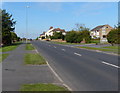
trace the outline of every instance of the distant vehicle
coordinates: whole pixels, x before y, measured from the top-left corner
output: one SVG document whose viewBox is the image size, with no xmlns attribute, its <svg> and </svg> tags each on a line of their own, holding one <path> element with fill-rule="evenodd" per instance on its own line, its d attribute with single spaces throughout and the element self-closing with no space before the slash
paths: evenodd
<svg viewBox="0 0 120 93">
<path fill-rule="evenodd" d="M 32 41 L 32 39 L 29 40 Z"/>
</svg>

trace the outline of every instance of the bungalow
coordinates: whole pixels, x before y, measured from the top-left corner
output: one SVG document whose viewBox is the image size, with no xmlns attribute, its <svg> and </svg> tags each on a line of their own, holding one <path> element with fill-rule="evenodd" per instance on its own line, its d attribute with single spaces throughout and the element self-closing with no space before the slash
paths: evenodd
<svg viewBox="0 0 120 93">
<path fill-rule="evenodd" d="M 106 38 L 107 35 L 113 28 L 107 24 L 105 25 L 101 25 L 96 27 L 92 29 L 90 33 L 91 37 L 91 38 L 95 39 L 100 38 L 100 42 L 103 43 L 107 42 L 107 36 Z"/>
<path fill-rule="evenodd" d="M 56 28 L 50 27 L 49 29 L 45 34 L 45 38 L 49 37 L 50 36 L 54 36 L 52 35 L 56 32 L 60 33 L 58 32 L 62 32 L 63 35 L 66 35 L 66 33 L 64 29 Z"/>
</svg>

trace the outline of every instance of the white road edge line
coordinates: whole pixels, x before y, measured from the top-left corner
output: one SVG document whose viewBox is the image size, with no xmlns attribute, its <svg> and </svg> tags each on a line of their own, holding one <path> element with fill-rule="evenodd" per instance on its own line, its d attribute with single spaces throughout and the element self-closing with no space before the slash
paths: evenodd
<svg viewBox="0 0 120 93">
<path fill-rule="evenodd" d="M 64 49 L 60 49 L 64 51 L 66 50 Z"/>
<path fill-rule="evenodd" d="M 53 69 L 49 64 L 47 60 L 46 62 L 48 66 L 58 79 L 62 82 L 63 86 L 66 86 L 64 87 L 69 88 L 67 89 L 71 91 L 73 90 L 69 87 L 68 86 L 68 84 L 67 86 L 59 76 Z"/>
<path fill-rule="evenodd" d="M 39 54 L 38 50 L 36 49 L 35 51 Z"/>
<path fill-rule="evenodd" d="M 82 56 L 81 54 L 75 53 L 74 52 L 75 55 Z"/>
<path fill-rule="evenodd" d="M 102 61 L 102 63 L 108 65 L 116 68 L 120 68 L 119 66 L 112 64 Z"/>
</svg>

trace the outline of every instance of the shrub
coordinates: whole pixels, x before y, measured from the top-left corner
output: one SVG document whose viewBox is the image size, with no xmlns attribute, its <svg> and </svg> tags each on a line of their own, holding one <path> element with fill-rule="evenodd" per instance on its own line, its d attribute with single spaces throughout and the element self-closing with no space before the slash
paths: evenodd
<svg viewBox="0 0 120 93">
<path fill-rule="evenodd" d="M 115 44 L 120 44 L 120 28 L 118 28 L 111 30 L 108 34 L 107 36 L 108 42 L 112 44 L 112 45 Z"/>
</svg>

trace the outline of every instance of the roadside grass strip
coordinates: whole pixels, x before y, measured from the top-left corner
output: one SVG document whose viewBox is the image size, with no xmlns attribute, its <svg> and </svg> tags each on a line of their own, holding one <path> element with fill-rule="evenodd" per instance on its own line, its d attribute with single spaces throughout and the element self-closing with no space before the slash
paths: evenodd
<svg viewBox="0 0 120 93">
<path fill-rule="evenodd" d="M 59 91 L 66 91 L 66 93 L 68 93 L 67 90 L 68 92 L 67 88 L 53 84 L 45 84 L 39 83 L 41 84 L 26 84 L 21 87 L 20 91 L 49 91 L 49 93 L 55 93 L 56 90 L 56 93 Z M 53 91 L 55 92 L 52 92 Z M 69 91 L 69 93 L 70 93 L 70 92 Z"/>
<path fill-rule="evenodd" d="M 114 49 L 120 49 L 120 46 L 107 46 L 105 47 L 102 48 Z"/>
<path fill-rule="evenodd" d="M 93 50 L 97 50 L 104 51 L 113 52 L 119 54 L 118 49 L 112 49 L 108 48 L 110 49 L 106 48 L 107 49 L 103 48 L 99 48 L 89 47 L 84 46 L 80 47 L 76 47 L 79 48 L 83 48 Z"/>
<path fill-rule="evenodd" d="M 26 50 L 34 50 L 35 49 L 32 44 L 26 44 Z"/>
<path fill-rule="evenodd" d="M 84 43 L 74 43 L 62 42 L 52 41 L 48 41 L 54 44 L 58 44 L 67 45 L 82 45 Z"/>
<path fill-rule="evenodd" d="M 7 46 L 5 46 L 0 48 L 0 51 L 5 52 L 11 51 L 17 48 L 20 44 L 21 43 L 17 43 Z"/>
<path fill-rule="evenodd" d="M 0 54 L 0 62 L 1 62 L 6 58 L 7 58 L 9 54 Z"/>
<path fill-rule="evenodd" d="M 46 64 L 46 62 L 44 58 L 37 53 L 32 54 L 34 53 L 28 53 L 26 54 L 25 55 L 24 62 L 25 64 L 34 65 L 39 65 Z"/>
</svg>

